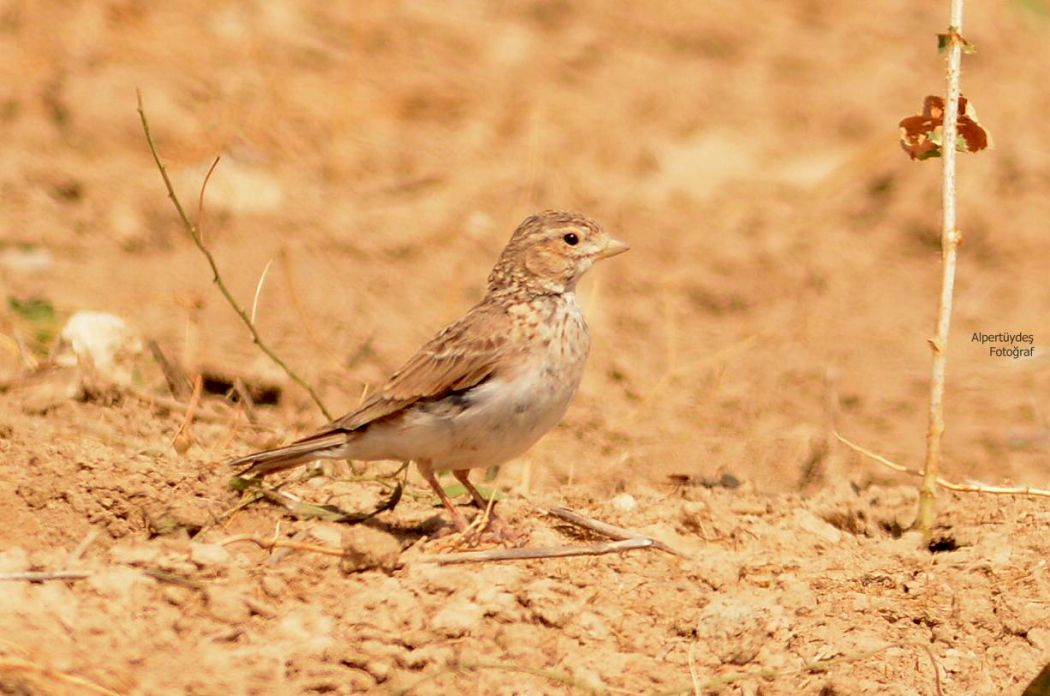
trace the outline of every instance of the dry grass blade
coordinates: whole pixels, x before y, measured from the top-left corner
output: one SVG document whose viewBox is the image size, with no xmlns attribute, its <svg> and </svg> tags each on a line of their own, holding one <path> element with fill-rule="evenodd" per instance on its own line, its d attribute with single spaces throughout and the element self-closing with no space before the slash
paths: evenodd
<svg viewBox="0 0 1050 696">
<path fill-rule="evenodd" d="M 936 480 L 937 484 L 944 488 L 958 492 L 962 492 L 1039 497 L 1050 497 L 1050 489 L 1045 489 L 1025 486 L 1021 487 L 995 486 L 978 482 L 962 484 L 953 482 L 938 476 Z M 849 440 L 836 432 L 835 437 L 849 448 L 895 471 L 917 477 L 923 477 L 923 472 L 898 464 L 864 447 Z"/>
<path fill-rule="evenodd" d="M 449 564 L 513 560 L 532 560 L 536 559 L 602 555 L 652 547 L 654 543 L 652 539 L 638 537 L 619 541 L 575 546 L 499 549 L 441 554 L 434 554 L 421 557 L 418 561 L 440 564 Z"/>
<path fill-rule="evenodd" d="M 77 580 L 89 578 L 93 573 L 82 571 L 55 571 L 51 572 L 41 571 L 30 571 L 26 572 L 6 573 L 0 574 L 0 581 L 16 581 L 41 582 L 59 580 Z"/>
<path fill-rule="evenodd" d="M 262 290 L 269 271 L 275 259 L 271 258 L 266 265 L 263 270 L 258 281 L 255 293 L 253 298 L 252 307 L 250 315 L 250 321 L 252 325 L 256 324 L 257 313 L 258 305 Z"/>
<path fill-rule="evenodd" d="M 201 375 L 197 375 L 191 397 L 185 411 L 184 417 L 171 442 L 172 446 L 178 453 L 183 454 L 187 451 L 193 442 L 193 437 L 190 430 L 193 420 L 201 399 L 203 388 L 203 379 Z"/>
<path fill-rule="evenodd" d="M 652 547 L 682 557 L 689 558 L 688 554 L 679 551 L 660 541 L 638 532 L 596 520 L 566 508 L 558 507 L 549 509 L 548 513 L 563 520 L 617 540 L 628 540 L 643 539 L 649 541 Z"/>
<path fill-rule="evenodd" d="M 927 654 L 930 660 L 933 670 L 935 694 L 937 696 L 943 696 L 939 667 L 934 654 L 929 645 L 923 644 L 921 646 Z"/>
<path fill-rule="evenodd" d="M 296 383 L 305 390 L 327 419 L 332 421 L 332 416 L 314 389 L 301 377 L 289 368 L 286 363 L 269 348 L 259 335 L 250 316 L 236 301 L 223 280 L 214 257 L 204 244 L 197 225 L 190 220 L 175 192 L 169 176 L 156 148 L 142 102 L 141 93 L 137 92 L 138 112 L 150 152 L 164 182 L 168 195 L 176 209 L 184 228 L 206 259 L 212 272 L 213 280 L 228 303 L 248 329 L 255 344 Z M 203 201 L 203 185 L 200 199 Z"/>
<path fill-rule="evenodd" d="M 217 543 L 223 546 L 244 542 L 251 543 L 267 550 L 272 550 L 281 548 L 304 551 L 332 556 L 343 556 L 344 552 L 342 549 L 320 545 L 277 539 L 268 539 L 251 535 L 245 534 L 230 537 Z"/>
<path fill-rule="evenodd" d="M 177 399 L 185 399 L 191 394 L 191 384 L 181 367 L 169 360 L 157 342 L 152 339 L 148 341 L 148 346 L 155 360 L 160 367 L 173 397 Z"/>
<path fill-rule="evenodd" d="M 83 693 L 100 694 L 104 696 L 120 696 L 118 692 L 114 691 L 85 678 L 65 672 L 43 666 L 28 660 L 16 657 L 1 657 L 0 662 L 0 673 L 7 672 L 22 672 L 34 674 L 44 678 L 78 688 Z"/>
</svg>

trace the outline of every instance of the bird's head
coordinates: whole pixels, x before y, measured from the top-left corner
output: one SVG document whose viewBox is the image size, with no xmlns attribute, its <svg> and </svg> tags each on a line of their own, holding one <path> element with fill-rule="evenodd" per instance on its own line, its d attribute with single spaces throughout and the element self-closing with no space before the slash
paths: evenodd
<svg viewBox="0 0 1050 696">
<path fill-rule="evenodd" d="M 514 232 L 489 277 L 489 292 L 505 288 L 518 287 L 542 294 L 571 292 L 580 278 L 597 260 L 614 256 L 629 250 L 628 245 L 611 237 L 593 220 L 581 214 L 558 211 L 546 211 L 526 218 Z"/>
</svg>

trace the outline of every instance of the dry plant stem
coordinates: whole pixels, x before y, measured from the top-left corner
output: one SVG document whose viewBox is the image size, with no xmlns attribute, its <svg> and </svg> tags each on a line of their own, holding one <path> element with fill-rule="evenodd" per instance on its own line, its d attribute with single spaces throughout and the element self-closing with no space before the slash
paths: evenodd
<svg viewBox="0 0 1050 696">
<path fill-rule="evenodd" d="M 932 649 L 927 644 L 922 644 L 921 646 L 927 654 L 930 660 L 933 671 L 934 678 L 935 696 L 943 696 L 940 677 L 939 667 Z"/>
<path fill-rule="evenodd" d="M 93 573 L 82 571 L 56 571 L 52 572 L 40 571 L 31 571 L 27 572 L 7 573 L 0 574 L 0 581 L 14 581 L 41 582 L 59 580 L 79 580 L 89 578 Z"/>
<path fill-rule="evenodd" d="M 449 564 L 514 560 L 531 560 L 535 559 L 601 555 L 653 547 L 654 543 L 652 539 L 638 537 L 619 541 L 576 546 L 524 548 L 500 549 L 428 555 L 420 557 L 418 561 L 440 564 Z"/>
<path fill-rule="evenodd" d="M 344 556 L 344 550 L 337 548 L 279 539 L 267 539 L 251 535 L 244 534 L 230 537 L 217 543 L 222 546 L 243 542 L 248 542 L 270 551 L 281 548 L 304 551 L 333 556 Z"/>
<path fill-rule="evenodd" d="M 651 542 L 651 546 L 671 554 L 688 558 L 688 554 L 680 552 L 664 543 L 639 532 L 620 527 L 593 519 L 566 508 L 557 507 L 549 510 L 548 514 L 563 520 L 617 540 L 630 540 L 643 539 Z"/>
<path fill-rule="evenodd" d="M 920 492 L 916 525 L 927 541 L 931 536 L 936 515 L 935 504 L 942 436 L 944 431 L 943 402 L 948 344 L 959 235 L 956 225 L 956 196 L 955 183 L 957 127 L 961 72 L 963 0 L 949 0 L 949 24 L 947 54 L 947 96 L 944 113 L 941 151 L 943 163 L 942 198 L 942 279 L 935 337 L 930 342 L 932 353 L 929 414 L 924 472 Z"/>
<path fill-rule="evenodd" d="M 26 672 L 36 674 L 42 677 L 76 687 L 80 690 L 76 693 L 85 693 L 100 694 L 104 696 L 119 696 L 118 692 L 111 690 L 85 678 L 43 666 L 21 658 L 13 657 L 1 657 L 0 662 L 0 673 L 9 672 Z"/>
<path fill-rule="evenodd" d="M 185 412 L 183 420 L 172 439 L 173 445 L 184 437 L 187 447 L 193 440 L 190 430 L 194 418 L 201 399 L 203 387 L 203 380 L 202 376 L 198 374 L 194 381 L 193 391 Z"/>
<path fill-rule="evenodd" d="M 1050 497 L 1050 489 L 1045 489 L 1026 486 L 1022 487 L 994 486 L 978 482 L 962 484 L 953 482 L 937 476 L 937 484 L 942 487 L 953 491 L 960 492 L 1037 497 Z M 923 477 L 923 472 L 912 469 L 896 463 L 849 440 L 836 432 L 835 435 L 838 440 L 855 451 L 895 471 L 908 474 L 917 477 Z"/>
<path fill-rule="evenodd" d="M 296 383 L 305 390 L 327 419 L 332 420 L 331 415 L 313 388 L 287 366 L 262 340 L 248 314 L 236 301 L 222 279 L 214 258 L 203 242 L 198 226 L 190 220 L 175 192 L 165 166 L 161 160 L 152 136 L 142 103 L 141 93 L 137 93 L 138 103 L 138 112 L 151 154 L 164 182 L 169 197 L 172 201 L 184 227 L 194 243 L 206 258 L 213 274 L 213 280 L 226 300 L 248 329 L 255 344 Z"/>
<path fill-rule="evenodd" d="M 181 368 L 169 360 L 157 342 L 151 339 L 147 344 L 156 362 L 160 366 L 173 397 L 177 399 L 185 399 L 191 392 L 190 382 Z"/>
</svg>

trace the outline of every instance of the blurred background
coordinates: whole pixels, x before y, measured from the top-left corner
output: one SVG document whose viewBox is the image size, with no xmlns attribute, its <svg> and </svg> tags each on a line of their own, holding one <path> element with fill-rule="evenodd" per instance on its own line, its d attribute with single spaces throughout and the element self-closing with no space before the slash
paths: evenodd
<svg viewBox="0 0 1050 696">
<path fill-rule="evenodd" d="M 806 490 L 824 482 L 897 480 L 831 443 L 832 428 L 904 463 L 919 467 L 924 446 L 929 356 L 939 281 L 940 161 L 912 163 L 898 147 L 897 123 L 943 89 L 944 68 L 935 43 L 946 22 L 946 3 L 713 0 L 706 2 L 489 2 L 93 1 L 0 1 L 0 280 L 4 333 L 10 336 L 27 319 L 15 308 L 34 299 L 50 302 L 59 318 L 85 308 L 114 312 L 193 371 L 203 366 L 285 382 L 280 416 L 291 436 L 323 422 L 307 397 L 268 366 L 213 286 L 205 261 L 184 235 L 149 156 L 136 111 L 137 88 L 183 201 L 195 211 L 199 185 L 214 156 L 223 156 L 207 190 L 203 232 L 234 295 L 249 306 L 262 271 L 273 261 L 258 307 L 258 329 L 321 393 L 334 412 L 348 410 L 437 330 L 480 298 L 490 266 L 518 221 L 541 208 L 575 209 L 596 217 L 634 249 L 590 275 L 580 290 L 595 336 L 587 377 L 563 425 L 520 460 L 499 471 L 498 483 L 549 492 L 565 482 L 586 482 L 603 491 L 666 483 L 667 475 L 734 476 L 764 491 Z M 1043 79 L 1050 60 L 1050 16 L 1045 2 L 968 2 L 964 33 L 979 51 L 964 60 L 963 87 L 995 141 L 995 150 L 960 158 L 960 226 L 963 236 L 948 373 L 946 476 L 1047 483 L 1050 293 L 1044 276 L 1050 256 L 1050 91 Z M 993 358 L 970 338 L 973 331 L 1034 333 L 1035 359 Z M 17 374 L 22 365 L 9 340 L 0 354 L 2 374 Z M 78 412 L 63 413 L 66 436 L 77 431 Z M 254 443 L 234 441 L 217 459 Z"/>
</svg>

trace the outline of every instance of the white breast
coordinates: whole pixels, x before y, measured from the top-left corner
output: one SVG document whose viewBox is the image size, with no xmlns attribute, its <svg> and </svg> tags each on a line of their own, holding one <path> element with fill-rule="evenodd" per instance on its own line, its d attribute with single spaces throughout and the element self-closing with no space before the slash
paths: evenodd
<svg viewBox="0 0 1050 696">
<path fill-rule="evenodd" d="M 402 421 L 396 431 L 381 432 L 371 429 L 354 453 L 355 458 L 380 459 L 428 460 L 435 469 L 466 469 L 492 466 L 522 454 L 562 418 L 579 385 L 589 346 L 587 327 L 573 297 L 564 298 L 545 309 L 549 312 L 542 323 L 542 334 L 529 352 L 525 364 L 508 379 L 493 378 L 464 394 L 466 407 L 416 409 Z M 359 446 L 368 444 L 369 456 Z"/>
</svg>

